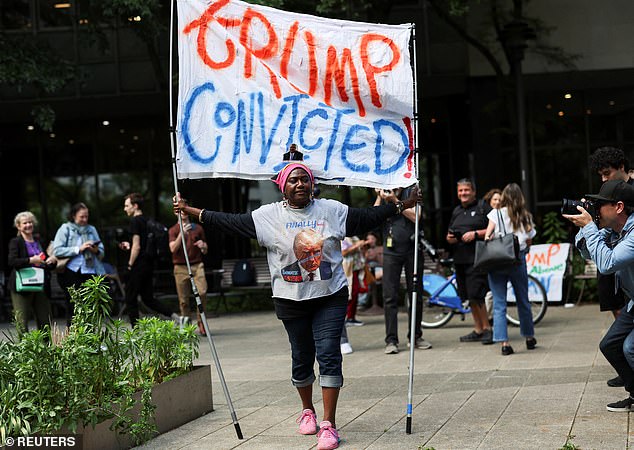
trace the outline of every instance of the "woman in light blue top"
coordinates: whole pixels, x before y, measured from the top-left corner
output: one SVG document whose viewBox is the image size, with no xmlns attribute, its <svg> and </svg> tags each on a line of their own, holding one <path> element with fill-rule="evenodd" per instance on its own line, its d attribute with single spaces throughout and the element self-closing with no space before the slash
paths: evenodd
<svg viewBox="0 0 634 450">
<path fill-rule="evenodd" d="M 64 292 L 66 301 L 66 312 L 67 324 L 70 325 L 73 308 L 70 301 L 69 287 L 78 287 L 92 276 L 105 274 L 104 266 L 101 261 L 104 256 L 104 246 L 95 227 L 88 224 L 89 211 L 85 203 L 77 203 L 71 207 L 70 221 L 65 223 L 58 229 L 53 244 L 55 257 L 59 259 L 69 258 L 64 271 L 58 274 L 58 281 Z"/>
<path fill-rule="evenodd" d="M 524 197 L 520 188 L 517 184 L 511 183 L 504 188 L 501 198 L 500 209 L 494 209 L 488 214 L 489 222 L 484 238 L 488 240 L 495 236 L 499 236 L 509 233 L 513 233 L 518 237 L 520 248 L 520 263 L 491 271 L 488 276 L 489 286 L 493 295 L 493 341 L 502 343 L 501 353 L 508 356 L 514 352 L 509 343 L 507 330 L 506 309 L 507 283 L 510 281 L 514 289 L 520 321 L 520 333 L 526 340 L 526 346 L 529 351 L 536 347 L 536 341 L 534 337 L 534 329 L 528 296 L 528 279 L 526 263 L 526 257 L 533 238 L 536 234 L 531 213 L 526 209 Z"/>
</svg>

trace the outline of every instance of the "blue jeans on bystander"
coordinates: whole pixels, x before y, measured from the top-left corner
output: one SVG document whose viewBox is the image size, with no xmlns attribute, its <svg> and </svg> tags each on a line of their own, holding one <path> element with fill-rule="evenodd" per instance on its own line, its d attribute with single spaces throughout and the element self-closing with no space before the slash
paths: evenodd
<svg viewBox="0 0 634 450">
<path fill-rule="evenodd" d="M 525 256 L 527 251 L 522 251 L 520 257 L 521 263 L 502 269 L 491 271 L 488 276 L 489 282 L 489 286 L 493 295 L 493 342 L 504 342 L 508 341 L 507 321 L 506 317 L 507 307 L 507 285 L 509 280 L 514 290 L 520 321 L 520 334 L 524 337 L 530 337 L 534 336 L 534 328 L 528 295 L 528 279 L 526 261 Z"/>
</svg>

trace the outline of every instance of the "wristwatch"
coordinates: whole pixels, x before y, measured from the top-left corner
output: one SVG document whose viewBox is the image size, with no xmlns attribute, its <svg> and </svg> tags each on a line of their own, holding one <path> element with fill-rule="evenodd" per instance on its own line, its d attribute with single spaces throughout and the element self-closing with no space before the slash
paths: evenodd
<svg viewBox="0 0 634 450">
<path fill-rule="evenodd" d="M 404 206 L 403 202 L 401 201 L 399 201 L 395 203 L 397 210 L 397 214 L 401 214 L 403 212 Z"/>
</svg>

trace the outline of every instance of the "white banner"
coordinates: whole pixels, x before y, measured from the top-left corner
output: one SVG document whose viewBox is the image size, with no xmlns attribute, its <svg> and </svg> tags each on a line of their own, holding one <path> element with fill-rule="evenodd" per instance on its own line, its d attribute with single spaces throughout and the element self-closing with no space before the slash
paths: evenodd
<svg viewBox="0 0 634 450">
<path fill-rule="evenodd" d="M 224 177 L 268 179 L 282 167 L 283 155 L 292 143 L 296 143 L 306 162 L 322 183 L 391 188 L 412 185 L 416 180 L 413 150 L 413 81 L 409 55 L 410 25 L 390 26 L 329 19 L 293 13 L 234 0 L 178 0 L 179 88 L 177 135 L 177 169 L 181 178 Z"/>
<path fill-rule="evenodd" d="M 532 245 L 529 252 L 526 257 L 527 267 L 528 273 L 538 279 L 546 291 L 547 297 L 549 302 L 560 302 L 563 298 L 563 279 L 565 274 L 568 255 L 570 250 L 570 243 L 563 243 L 561 244 L 544 244 Z M 529 279 L 529 298 L 534 299 L 538 299 L 541 294 Z M 515 301 L 514 292 L 510 284 L 506 295 L 510 301 Z"/>
</svg>

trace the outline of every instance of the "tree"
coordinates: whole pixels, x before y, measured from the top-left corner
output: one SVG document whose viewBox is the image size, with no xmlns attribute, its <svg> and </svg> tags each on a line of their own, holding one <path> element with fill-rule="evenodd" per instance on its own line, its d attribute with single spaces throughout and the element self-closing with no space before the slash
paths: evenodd
<svg viewBox="0 0 634 450">
<path fill-rule="evenodd" d="M 38 94 L 43 93 L 51 94 L 62 88 L 65 84 L 75 78 L 77 72 L 72 62 L 62 59 L 49 47 L 47 43 L 37 39 L 31 35 L 6 35 L 0 32 L 0 84 L 6 84 L 14 87 L 20 92 L 28 86 L 33 87 Z M 51 131 L 55 118 L 55 114 L 51 106 L 46 103 L 42 103 L 33 108 L 31 112 L 35 123 L 44 130 Z"/>
<path fill-rule="evenodd" d="M 493 70 L 498 81 L 498 94 L 504 105 L 496 105 L 506 107 L 512 132 L 517 132 L 517 126 L 513 96 L 515 87 L 512 78 L 514 67 L 513 60 L 516 56 L 514 45 L 523 45 L 522 50 L 540 56 L 549 64 L 556 65 L 572 70 L 576 68 L 575 61 L 579 59 L 580 55 L 568 53 L 563 48 L 549 44 L 547 39 L 555 28 L 546 24 L 542 19 L 524 15 L 524 7 L 530 0 L 512 0 L 505 2 L 501 0 L 483 0 L 477 2 L 488 7 L 488 21 L 483 28 L 471 30 L 465 25 L 471 10 L 469 0 L 426 0 L 439 18 L 445 22 L 470 45 L 482 54 Z M 516 43 L 512 31 L 513 24 L 525 24 L 523 42 Z M 500 61 L 500 53 L 504 59 Z M 529 40 L 533 45 L 528 45 Z"/>
</svg>

